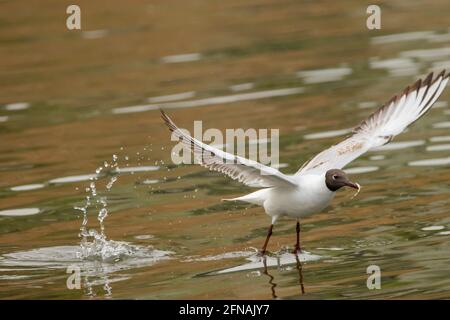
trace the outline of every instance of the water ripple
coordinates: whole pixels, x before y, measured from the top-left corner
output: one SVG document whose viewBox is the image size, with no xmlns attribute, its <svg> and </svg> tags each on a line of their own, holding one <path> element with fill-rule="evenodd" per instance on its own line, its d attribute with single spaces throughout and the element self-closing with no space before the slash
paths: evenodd
<svg viewBox="0 0 450 320">
<path fill-rule="evenodd" d="M 327 131 L 316 133 L 308 134 L 304 135 L 304 139 L 309 140 L 327 138 L 341 136 L 350 133 L 352 129 L 340 129 L 342 130 L 337 130 Z"/>
<path fill-rule="evenodd" d="M 429 39 L 434 35 L 434 31 L 419 31 L 417 32 L 410 32 L 393 34 L 373 37 L 371 39 L 371 43 L 374 44 L 381 44 L 396 43 L 402 41 L 406 41 L 425 40 Z"/>
<path fill-rule="evenodd" d="M 200 60 L 203 56 L 199 53 L 189 53 L 187 54 L 183 54 L 166 56 L 161 58 L 161 62 L 164 63 L 178 63 L 196 61 Z"/>
<path fill-rule="evenodd" d="M 271 256 L 262 257 L 255 255 L 250 256 L 246 259 L 250 262 L 241 265 L 212 272 L 206 275 L 216 275 L 230 273 L 234 272 L 254 270 L 258 269 L 262 269 L 266 267 L 270 267 L 277 266 L 279 267 L 292 264 L 296 264 L 298 262 L 295 255 L 290 253 L 285 253 L 273 257 Z M 321 256 L 312 254 L 305 251 L 298 256 L 299 262 L 308 262 L 317 261 L 323 258 Z M 263 259 L 266 259 L 266 265 L 264 265 Z"/>
<path fill-rule="evenodd" d="M 432 142 L 446 142 L 450 141 L 450 136 L 434 136 L 436 137 L 431 137 L 429 140 Z"/>
<path fill-rule="evenodd" d="M 9 188 L 12 190 L 10 191 L 26 191 L 40 189 L 45 187 L 45 184 L 30 184 L 26 185 L 22 185 Z"/>
<path fill-rule="evenodd" d="M 436 128 L 440 129 L 445 128 L 450 128 L 450 121 L 446 121 L 444 122 L 440 122 L 433 124 L 433 127 Z"/>
<path fill-rule="evenodd" d="M 374 148 L 370 151 L 381 151 L 396 150 L 408 148 L 413 147 L 420 146 L 425 144 L 425 140 L 416 140 L 412 141 L 392 142 L 380 147 Z"/>
<path fill-rule="evenodd" d="M 424 227 L 420 229 L 423 231 L 434 231 L 446 229 L 445 228 L 444 226 L 427 226 L 429 227 Z"/>
<path fill-rule="evenodd" d="M 441 158 L 429 159 L 414 161 L 408 163 L 409 166 L 432 166 L 449 165 L 450 163 L 450 157 L 446 157 L 448 158 Z"/>
<path fill-rule="evenodd" d="M 41 212 L 39 208 L 19 208 L 21 209 L 16 209 L 0 210 L 0 216 L 26 216 L 33 215 L 37 214 Z"/>
<path fill-rule="evenodd" d="M 441 145 L 436 145 L 428 146 L 426 149 L 426 151 L 441 151 L 450 150 L 450 144 L 439 144 Z"/>
<path fill-rule="evenodd" d="M 335 68 L 323 69 L 313 70 L 301 71 L 297 72 L 297 76 L 303 79 L 304 82 L 309 84 L 336 81 L 342 80 L 346 76 L 352 74 L 353 72 L 352 68 L 346 67 L 341 67 L 339 68 Z"/>
<path fill-rule="evenodd" d="M 53 179 L 49 181 L 49 183 L 54 184 L 69 183 L 85 181 L 88 181 L 92 179 L 97 177 L 97 175 L 95 174 L 87 174 L 85 175 L 77 175 L 64 177 L 58 178 Z"/>
<path fill-rule="evenodd" d="M 367 166 L 365 167 L 356 167 L 345 169 L 343 170 L 348 174 L 353 174 L 366 173 L 375 171 L 379 170 L 379 167 L 377 166 Z"/>
<path fill-rule="evenodd" d="M 28 109 L 30 106 L 30 104 L 26 102 L 20 102 L 16 103 L 6 104 L 5 109 L 9 111 L 15 111 Z"/>
<path fill-rule="evenodd" d="M 153 97 L 148 98 L 147 101 L 150 103 L 154 103 L 167 102 L 181 100 L 193 98 L 196 94 L 195 91 L 188 91 L 190 92 L 185 92 L 174 94 L 161 96 Z"/>
<path fill-rule="evenodd" d="M 169 109 L 188 108 L 220 104 L 232 103 L 242 101 L 262 99 L 303 93 L 304 89 L 300 87 L 290 88 L 270 90 L 247 93 L 223 96 L 194 100 L 162 103 L 158 104 L 141 105 L 117 108 L 113 109 L 111 113 L 117 114 L 132 113 L 149 111 L 153 110 L 157 110 L 161 108 Z"/>
</svg>

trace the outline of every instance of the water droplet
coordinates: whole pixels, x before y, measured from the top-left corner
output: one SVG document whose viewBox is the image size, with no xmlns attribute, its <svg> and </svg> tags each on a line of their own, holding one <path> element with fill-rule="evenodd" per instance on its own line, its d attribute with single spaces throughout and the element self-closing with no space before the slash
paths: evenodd
<svg viewBox="0 0 450 320">
<path fill-rule="evenodd" d="M 110 191 L 113 185 L 117 180 L 117 176 L 112 176 L 110 180 L 106 186 L 107 190 Z"/>
<path fill-rule="evenodd" d="M 102 223 L 107 216 L 108 214 L 108 210 L 106 208 L 102 208 L 99 212 L 98 216 L 98 220 Z"/>
<path fill-rule="evenodd" d="M 97 194 L 95 182 L 91 182 L 90 184 L 90 188 L 92 196 L 96 196 Z"/>
</svg>

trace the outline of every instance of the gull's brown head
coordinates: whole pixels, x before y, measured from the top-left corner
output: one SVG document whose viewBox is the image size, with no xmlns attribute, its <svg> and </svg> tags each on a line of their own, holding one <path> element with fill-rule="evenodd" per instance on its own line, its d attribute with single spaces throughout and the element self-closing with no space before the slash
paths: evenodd
<svg viewBox="0 0 450 320">
<path fill-rule="evenodd" d="M 334 192 L 341 188 L 346 186 L 349 187 L 360 190 L 360 186 L 356 183 L 353 182 L 349 180 L 346 174 L 343 170 L 337 169 L 331 169 L 326 172 L 325 179 L 326 185 L 328 189 Z"/>
</svg>

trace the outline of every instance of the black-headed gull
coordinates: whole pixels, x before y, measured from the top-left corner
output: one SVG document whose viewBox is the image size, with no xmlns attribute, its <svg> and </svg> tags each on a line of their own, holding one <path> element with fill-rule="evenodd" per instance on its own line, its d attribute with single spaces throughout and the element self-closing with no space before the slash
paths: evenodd
<svg viewBox="0 0 450 320">
<path fill-rule="evenodd" d="M 445 75 L 445 69 L 434 78 L 431 72 L 424 80 L 420 79 L 411 86 L 407 87 L 399 96 L 395 96 L 352 130 L 352 134 L 341 142 L 323 151 L 307 162 L 293 175 L 284 174 L 276 169 L 248 159 L 233 155 L 201 142 L 180 130 L 168 116 L 161 110 L 163 120 L 176 137 L 191 149 L 199 163 L 211 170 L 218 171 L 250 187 L 263 188 L 255 192 L 236 198 L 224 200 L 231 201 L 242 201 L 262 206 L 272 220 L 265 242 L 261 250 L 264 255 L 275 223 L 280 216 L 288 216 L 297 219 L 296 229 L 297 239 L 294 252 L 301 252 L 300 241 L 300 219 L 321 211 L 327 207 L 335 195 L 336 191 L 345 186 L 360 190 L 359 185 L 349 180 L 342 168 L 368 150 L 388 143 L 397 135 L 427 112 L 442 93 L 449 79 L 450 73 Z"/>
</svg>

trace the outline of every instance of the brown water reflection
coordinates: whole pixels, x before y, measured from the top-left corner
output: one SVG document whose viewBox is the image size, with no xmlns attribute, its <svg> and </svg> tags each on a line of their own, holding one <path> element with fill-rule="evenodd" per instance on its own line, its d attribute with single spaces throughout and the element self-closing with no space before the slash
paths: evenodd
<svg viewBox="0 0 450 320">
<path fill-rule="evenodd" d="M 449 197 L 449 150 L 444 146 L 449 136 L 448 88 L 436 108 L 389 146 L 366 154 L 348 167 L 363 188 L 358 197 L 350 201 L 351 193 L 341 192 L 329 210 L 303 221 L 303 244 L 308 251 L 322 259 L 297 263 L 204 276 L 200 275 L 241 266 L 263 242 L 268 220 L 260 208 L 219 202 L 221 198 L 244 193 L 250 189 L 196 166 L 171 166 L 170 158 L 171 140 L 157 112 L 147 107 L 132 113 L 117 113 L 127 107 L 170 103 L 170 111 L 180 126 L 191 129 L 194 120 L 203 120 L 203 128 L 276 128 L 280 130 L 280 160 L 284 165 L 281 171 L 292 173 L 311 156 L 340 139 L 342 134 L 421 74 L 450 65 L 448 1 L 394 1 L 382 5 L 382 30 L 369 32 L 365 27 L 366 9 L 359 1 L 334 2 L 262 1 L 184 1 L 174 0 L 133 3 L 81 1 L 83 31 L 69 32 L 64 26 L 65 6 L 48 0 L 25 5 L 17 1 L 0 3 L 1 98 L 0 105 L 0 298 L 225 298 L 246 299 L 295 298 L 450 298 Z M 114 262 L 80 261 L 75 257 L 82 215 L 72 207 L 83 205 L 90 176 L 115 153 L 123 170 L 109 193 L 105 188 L 111 174 L 100 175 L 97 185 L 100 195 L 108 198 L 109 215 L 105 221 L 108 238 L 138 247 L 139 254 Z M 282 257 L 295 238 L 293 221 L 283 220 L 276 226 L 270 248 L 274 257 Z M 81 266 L 84 282 L 82 290 L 67 290 L 67 266 L 72 264 Z M 368 290 L 366 268 L 373 263 L 382 269 L 382 290 Z M 98 228 L 95 210 L 89 211 L 89 228 Z M 34 214 L 18 216 L 16 209 L 30 209 Z M 261 92 L 291 93 L 260 97 Z M 138 172 L 130 168 L 153 168 Z M 165 259 L 152 259 L 160 252 Z"/>
</svg>

